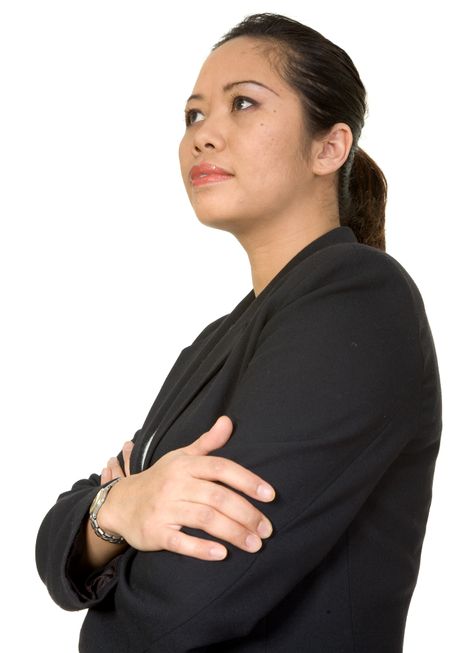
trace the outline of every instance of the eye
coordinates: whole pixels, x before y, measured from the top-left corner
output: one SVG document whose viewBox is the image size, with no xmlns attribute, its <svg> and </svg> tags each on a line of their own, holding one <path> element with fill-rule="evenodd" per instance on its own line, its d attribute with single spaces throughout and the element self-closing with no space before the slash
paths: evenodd
<svg viewBox="0 0 450 653">
<path fill-rule="evenodd" d="M 234 97 L 232 101 L 233 107 L 241 103 L 242 102 L 246 102 L 251 104 L 252 106 L 256 104 L 253 100 L 244 96 L 239 95 Z M 242 107 L 244 109 L 249 107 Z"/>
<path fill-rule="evenodd" d="M 197 121 L 195 121 L 191 120 L 192 115 L 198 113 L 202 113 L 198 110 L 196 109 L 190 109 L 185 111 L 185 122 L 187 127 L 193 124 Z"/>
<path fill-rule="evenodd" d="M 257 102 L 245 96 L 238 95 L 232 98 L 232 107 L 233 109 L 237 108 L 238 111 L 244 110 L 250 107 L 242 107 L 242 103 L 250 104 L 250 106 L 256 106 Z M 185 120 L 186 128 L 200 121 L 198 121 L 192 118 L 196 116 L 194 115 L 203 113 L 197 109 L 193 108 L 185 111 Z"/>
</svg>

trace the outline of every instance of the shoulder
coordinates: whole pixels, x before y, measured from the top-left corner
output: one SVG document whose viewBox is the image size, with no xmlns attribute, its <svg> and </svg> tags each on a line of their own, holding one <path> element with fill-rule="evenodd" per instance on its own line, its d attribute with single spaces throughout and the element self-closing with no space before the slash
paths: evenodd
<svg viewBox="0 0 450 653">
<path fill-rule="evenodd" d="M 415 284 L 411 277 L 398 260 L 385 251 L 357 242 L 352 243 L 338 243 L 318 251 L 308 259 L 310 264 L 310 271 L 331 282 L 335 279 L 353 278 L 367 283 L 369 281 L 387 280 L 405 289 L 412 288 Z"/>
<path fill-rule="evenodd" d="M 357 343 L 359 353 L 365 352 L 371 361 L 380 356 L 390 356 L 399 363 L 399 357 L 414 360 L 416 370 L 421 365 L 420 324 L 420 314 L 423 309 L 420 294 L 414 281 L 401 264 L 388 253 L 360 243 L 338 243 L 317 251 L 292 269 L 282 285 L 273 293 L 266 308 L 260 342 L 266 341 L 286 340 L 303 350 L 306 342 L 316 351 L 328 352 L 330 360 L 339 347 L 344 350 Z"/>
<path fill-rule="evenodd" d="M 343 243 L 324 248 L 309 256 L 283 279 L 284 288 L 277 288 L 268 301 L 254 327 L 258 331 L 252 365 L 262 375 L 275 379 L 279 369 L 288 387 L 303 395 L 308 392 L 310 403 L 324 401 L 329 397 L 352 401 L 359 397 L 358 404 L 363 411 L 375 405 L 386 407 L 393 402 L 398 406 L 410 406 L 411 397 L 419 397 L 423 374 L 423 359 L 416 302 L 413 291 L 415 284 L 404 268 L 389 254 L 357 243 Z"/>
<path fill-rule="evenodd" d="M 358 305 L 372 305 L 374 310 L 385 312 L 395 309 L 417 316 L 425 311 L 421 294 L 413 278 L 397 259 L 388 253 L 368 245 L 356 242 L 350 243 L 334 243 L 314 253 L 292 269 L 282 284 L 272 296 L 272 309 L 276 311 L 294 302 L 300 305 L 313 299 L 318 300 L 327 298 L 330 309 L 335 302 L 347 305 L 348 310 L 357 310 Z M 320 302 L 326 309 L 327 302 Z"/>
</svg>

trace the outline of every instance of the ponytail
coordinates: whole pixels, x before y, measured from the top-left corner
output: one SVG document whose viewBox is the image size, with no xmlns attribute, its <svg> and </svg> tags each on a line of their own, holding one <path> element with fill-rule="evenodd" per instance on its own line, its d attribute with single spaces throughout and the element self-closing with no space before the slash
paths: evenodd
<svg viewBox="0 0 450 653">
<path fill-rule="evenodd" d="M 385 212 L 387 197 L 387 181 L 382 171 L 371 157 L 361 148 L 357 146 L 346 188 L 340 189 L 346 209 L 341 212 L 341 224 L 349 226 L 353 231 L 358 241 L 385 251 Z"/>
</svg>

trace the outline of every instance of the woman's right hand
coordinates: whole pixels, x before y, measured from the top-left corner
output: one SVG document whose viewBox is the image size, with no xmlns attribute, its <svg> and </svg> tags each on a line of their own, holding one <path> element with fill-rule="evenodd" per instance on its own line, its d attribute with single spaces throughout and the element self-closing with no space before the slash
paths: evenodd
<svg viewBox="0 0 450 653">
<path fill-rule="evenodd" d="M 112 487 L 98 517 L 99 523 L 104 530 L 122 535 L 128 544 L 140 551 L 167 550 L 205 560 L 223 559 L 227 554 L 227 549 L 221 544 L 189 535 L 180 531 L 183 526 L 197 528 L 249 552 L 255 552 L 262 547 L 261 538 L 268 537 L 272 531 L 271 523 L 253 504 L 232 490 L 216 482 L 224 483 L 260 501 L 271 501 L 276 496 L 273 488 L 257 475 L 235 462 L 225 458 L 207 455 L 211 451 L 223 446 L 229 438 L 233 429 L 231 418 L 225 415 L 219 418 L 209 431 L 202 434 L 190 445 L 168 452 L 149 468 L 140 473 L 129 475 L 129 467 L 125 476 L 115 468 L 114 458 L 109 464 L 111 477 L 122 476 L 122 480 Z M 257 489 L 261 486 L 268 489 L 268 496 L 261 495 Z M 129 454 L 123 456 L 127 467 Z"/>
</svg>

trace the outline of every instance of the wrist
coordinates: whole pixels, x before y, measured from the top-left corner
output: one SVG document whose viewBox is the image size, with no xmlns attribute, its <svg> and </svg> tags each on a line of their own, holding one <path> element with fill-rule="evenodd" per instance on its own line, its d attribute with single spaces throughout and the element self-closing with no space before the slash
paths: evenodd
<svg viewBox="0 0 450 653">
<path fill-rule="evenodd" d="M 110 496 L 120 483 L 121 478 L 118 477 L 105 485 L 101 488 L 92 502 L 89 511 L 89 520 L 92 528 L 96 535 L 104 541 L 116 544 L 122 544 L 124 539 L 116 525 L 114 517 L 115 511 L 110 509 L 114 507 L 114 501 L 112 504 Z"/>
</svg>

